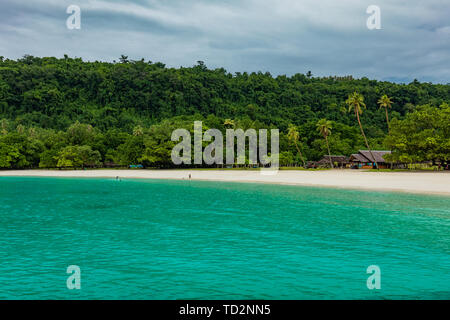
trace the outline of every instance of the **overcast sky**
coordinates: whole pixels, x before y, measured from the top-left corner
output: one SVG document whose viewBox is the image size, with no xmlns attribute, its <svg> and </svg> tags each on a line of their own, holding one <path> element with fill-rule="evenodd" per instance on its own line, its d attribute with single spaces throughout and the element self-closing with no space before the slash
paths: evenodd
<svg viewBox="0 0 450 320">
<path fill-rule="evenodd" d="M 117 60 L 122 53 L 133 59 L 141 59 L 162 62 L 174 67 L 194 65 L 200 59 L 210 68 L 223 67 L 231 72 L 244 71 L 268 71 L 274 75 L 312 72 L 314 76 L 344 75 L 402 82 L 409 82 L 416 78 L 422 81 L 450 83 L 450 0 L 221 0 L 78 0 L 0 0 L 0 55 L 15 59 L 25 54 L 61 57 L 65 54 L 89 60 Z M 71 3 L 81 8 L 81 30 L 69 30 L 66 26 L 67 15 L 66 10 Z M 381 8 L 381 30 L 369 30 L 365 24 L 369 16 L 366 12 L 367 7 L 373 4 Z"/>
</svg>

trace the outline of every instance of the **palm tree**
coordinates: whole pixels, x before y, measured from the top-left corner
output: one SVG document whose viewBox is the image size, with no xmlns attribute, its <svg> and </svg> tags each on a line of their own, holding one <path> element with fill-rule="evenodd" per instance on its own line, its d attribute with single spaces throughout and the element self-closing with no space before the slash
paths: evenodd
<svg viewBox="0 0 450 320">
<path fill-rule="evenodd" d="M 129 56 L 121 55 L 121 57 L 119 59 L 121 63 L 127 63 L 129 62 L 128 57 Z"/>
<path fill-rule="evenodd" d="M 353 92 L 355 93 L 349 95 L 347 101 L 346 99 L 346 103 L 349 107 L 348 111 L 354 110 L 360 129 L 365 141 L 365 143 L 374 162 L 377 169 L 378 169 L 378 165 L 374 156 L 371 150 L 366 136 L 363 129 L 360 119 L 360 114 L 362 114 L 362 107 L 366 108 L 363 95 L 356 92 Z"/>
<path fill-rule="evenodd" d="M 143 130 L 142 126 L 138 125 L 133 128 L 133 135 L 136 136 L 142 136 L 144 133 L 144 128 Z"/>
<path fill-rule="evenodd" d="M 292 125 L 289 125 L 288 133 L 288 137 L 289 141 L 294 142 L 294 143 L 302 161 L 304 167 L 306 167 L 306 164 L 301 151 L 297 143 L 299 139 L 299 134 L 296 127 L 295 126 L 291 124 Z"/>
<path fill-rule="evenodd" d="M 23 134 L 24 133 L 26 128 L 25 127 L 24 125 L 20 124 L 16 127 L 16 131 L 20 134 Z"/>
<path fill-rule="evenodd" d="M 28 135 L 31 137 L 36 137 L 36 128 L 34 127 L 30 127 L 28 130 Z"/>
<path fill-rule="evenodd" d="M 227 119 L 223 122 L 225 123 L 223 124 L 225 128 L 230 129 L 230 128 L 234 128 L 235 124 L 233 120 L 229 119 Z"/>
<path fill-rule="evenodd" d="M 391 108 L 393 103 L 391 99 L 391 98 L 386 95 L 383 95 L 378 101 L 379 106 L 380 104 L 380 108 L 384 107 L 385 108 L 386 118 L 388 129 L 388 133 L 390 133 L 390 127 L 388 113 L 388 108 Z"/>
<path fill-rule="evenodd" d="M 329 159 L 331 167 L 332 168 L 334 168 L 331 157 L 331 155 L 328 141 L 328 137 L 331 133 L 332 126 L 332 122 L 328 120 L 324 119 L 322 119 L 317 122 L 317 129 L 322 135 L 325 138 L 328 151 Z"/>
<path fill-rule="evenodd" d="M 8 133 L 8 129 L 9 123 L 7 119 L 3 118 L 4 119 L 0 120 L 0 124 L 1 132 L 2 135 L 6 135 Z"/>
</svg>

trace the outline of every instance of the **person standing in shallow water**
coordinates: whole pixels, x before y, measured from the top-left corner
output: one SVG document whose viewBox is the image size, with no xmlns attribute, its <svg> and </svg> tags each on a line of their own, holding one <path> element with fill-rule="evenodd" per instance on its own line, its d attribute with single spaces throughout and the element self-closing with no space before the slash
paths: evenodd
<svg viewBox="0 0 450 320">
<path fill-rule="evenodd" d="M 189 174 L 189 180 L 191 180 L 191 174 Z"/>
</svg>

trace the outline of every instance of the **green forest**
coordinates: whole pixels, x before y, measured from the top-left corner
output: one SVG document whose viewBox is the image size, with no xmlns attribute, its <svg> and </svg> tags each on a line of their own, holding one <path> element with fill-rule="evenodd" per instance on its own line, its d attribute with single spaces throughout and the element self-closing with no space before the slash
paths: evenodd
<svg viewBox="0 0 450 320">
<path fill-rule="evenodd" d="M 286 166 L 305 165 L 306 161 L 315 161 L 327 154 L 348 156 L 360 149 L 392 150 L 391 161 L 408 163 L 429 162 L 446 163 L 450 158 L 450 84 L 422 83 L 416 80 L 408 84 L 403 84 L 352 77 L 315 77 L 311 72 L 289 76 L 273 76 L 269 73 L 229 73 L 224 68 L 210 69 L 201 61 L 192 67 L 168 68 L 163 63 L 140 60 L 133 61 L 124 56 L 113 62 L 87 62 L 79 58 L 34 57 L 27 55 L 15 61 L 0 56 L 0 169 L 106 166 L 139 164 L 159 168 L 172 167 L 171 151 L 176 142 L 170 141 L 172 130 L 179 128 L 193 129 L 193 121 L 203 121 L 204 129 L 215 128 L 224 131 L 228 128 L 280 129 L 280 164 Z"/>
</svg>

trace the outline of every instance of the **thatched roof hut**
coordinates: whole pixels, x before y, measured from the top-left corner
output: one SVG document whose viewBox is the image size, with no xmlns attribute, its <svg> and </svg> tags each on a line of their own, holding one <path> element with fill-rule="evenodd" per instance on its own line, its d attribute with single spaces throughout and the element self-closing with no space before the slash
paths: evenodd
<svg viewBox="0 0 450 320">
<path fill-rule="evenodd" d="M 380 168 L 382 167 L 386 167 L 388 163 L 384 158 L 385 155 L 391 153 L 391 151 L 381 150 L 372 150 L 373 158 L 371 154 L 368 150 L 359 150 L 359 152 L 351 155 L 349 161 L 355 165 L 358 165 L 359 167 L 366 168 L 370 168 L 374 166 L 374 164 L 375 160 L 378 164 Z"/>
<path fill-rule="evenodd" d="M 358 150 L 360 151 L 356 154 L 352 154 L 350 157 L 350 161 L 353 162 L 360 162 L 365 163 L 370 162 L 374 162 L 373 156 L 374 157 L 376 162 L 379 163 L 385 163 L 387 162 L 384 158 L 385 155 L 391 153 L 391 151 L 377 150 L 372 150 L 373 158 L 371 154 L 368 150 Z"/>
<path fill-rule="evenodd" d="M 345 156 L 341 155 L 330 155 L 332 156 L 325 155 L 322 159 L 317 162 L 318 165 L 329 165 L 330 163 L 330 158 L 331 156 L 331 161 L 333 164 L 344 165 L 348 163 L 349 163 L 349 158 Z"/>
</svg>

